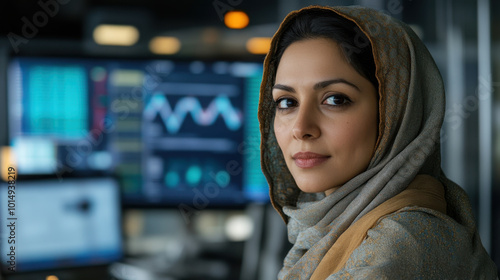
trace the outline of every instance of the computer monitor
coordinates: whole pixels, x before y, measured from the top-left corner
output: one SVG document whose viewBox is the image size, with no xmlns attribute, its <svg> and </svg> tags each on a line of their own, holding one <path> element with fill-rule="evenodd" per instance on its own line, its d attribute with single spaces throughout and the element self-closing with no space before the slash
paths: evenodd
<svg viewBox="0 0 500 280">
<path fill-rule="evenodd" d="M 39 270 L 59 269 L 68 267 L 89 266 L 107 264 L 122 258 L 122 242 L 119 187 L 115 180 L 110 178 L 82 178 L 77 179 L 22 181 L 0 182 L 0 198 L 2 202 L 0 209 L 0 225 L 2 229 L 0 233 L 1 268 L 3 273 L 15 273 Z"/>
<path fill-rule="evenodd" d="M 123 203 L 128 206 L 175 206 L 184 205 L 197 208 L 244 205 L 250 202 L 268 202 L 268 186 L 260 168 L 260 141 L 257 109 L 262 70 L 261 62 L 182 60 L 142 60 L 35 57 L 16 57 L 10 60 L 8 72 L 8 107 L 9 137 L 21 176 L 50 174 L 65 177 L 99 174 L 116 175 L 122 189 Z"/>
</svg>

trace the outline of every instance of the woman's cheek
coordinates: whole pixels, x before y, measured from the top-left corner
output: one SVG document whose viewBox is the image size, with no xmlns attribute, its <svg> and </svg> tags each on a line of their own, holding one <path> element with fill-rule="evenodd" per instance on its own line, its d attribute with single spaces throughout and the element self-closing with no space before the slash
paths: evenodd
<svg viewBox="0 0 500 280">
<path fill-rule="evenodd" d="M 285 123 L 282 119 L 282 118 L 277 117 L 275 120 L 274 125 L 274 131 L 277 138 L 280 138 L 284 136 L 285 133 L 286 135 L 286 127 L 287 127 Z"/>
<path fill-rule="evenodd" d="M 284 146 L 284 138 L 286 133 L 285 129 L 286 127 L 281 120 L 279 120 L 275 119 L 274 126 L 274 132 L 279 146 L 282 151 L 284 149 L 283 144 Z"/>
</svg>

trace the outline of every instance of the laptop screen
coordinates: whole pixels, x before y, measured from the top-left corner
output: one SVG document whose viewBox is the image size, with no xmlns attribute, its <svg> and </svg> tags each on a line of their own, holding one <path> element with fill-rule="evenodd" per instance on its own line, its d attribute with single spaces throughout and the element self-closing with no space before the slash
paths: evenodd
<svg viewBox="0 0 500 280">
<path fill-rule="evenodd" d="M 2 271 L 7 273 L 59 268 L 105 264 L 119 259 L 122 255 L 122 241 L 120 221 L 120 205 L 118 184 L 111 178 L 98 178 L 86 179 L 68 178 L 63 180 L 53 179 L 48 180 L 5 182 L 0 183 L 0 195 L 1 255 L 1 263 Z"/>
</svg>

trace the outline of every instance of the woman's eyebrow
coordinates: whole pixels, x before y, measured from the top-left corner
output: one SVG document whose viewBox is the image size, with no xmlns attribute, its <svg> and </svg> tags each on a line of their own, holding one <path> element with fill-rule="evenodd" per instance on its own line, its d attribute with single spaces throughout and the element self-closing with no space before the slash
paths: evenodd
<svg viewBox="0 0 500 280">
<path fill-rule="evenodd" d="M 313 90 L 318 90 L 326 87 L 332 84 L 336 84 L 341 83 L 346 84 L 354 88 L 358 91 L 360 91 L 359 87 L 352 83 L 344 79 L 340 78 L 336 79 L 333 79 L 320 82 L 316 83 L 313 88 L 315 89 Z"/>
<path fill-rule="evenodd" d="M 280 84 L 276 84 L 271 88 L 274 89 L 278 89 L 293 93 L 295 93 L 295 89 L 292 87 Z"/>
<path fill-rule="evenodd" d="M 354 88 L 358 91 L 360 91 L 359 87 L 352 83 L 342 78 L 337 78 L 339 79 L 334 79 L 323 81 L 316 83 L 313 87 L 314 90 L 317 90 L 322 89 L 332 84 L 336 84 L 341 83 L 348 85 Z M 274 89 L 278 89 L 286 91 L 291 93 L 295 93 L 296 92 L 294 88 L 286 85 L 280 84 L 276 84 L 271 88 Z"/>
</svg>

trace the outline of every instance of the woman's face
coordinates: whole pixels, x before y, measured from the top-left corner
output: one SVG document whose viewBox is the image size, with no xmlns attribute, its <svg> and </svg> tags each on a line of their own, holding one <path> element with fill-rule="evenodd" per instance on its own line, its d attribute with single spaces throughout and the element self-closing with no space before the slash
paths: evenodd
<svg viewBox="0 0 500 280">
<path fill-rule="evenodd" d="M 275 83 L 272 93 L 276 106 L 276 113 L 274 123 L 274 131 L 287 165 L 299 188 L 305 192 L 323 192 L 330 193 L 367 168 L 376 144 L 378 121 L 378 103 L 376 90 L 370 82 L 362 76 L 346 61 L 337 43 L 332 40 L 321 38 L 317 39 L 307 39 L 293 43 L 285 50 L 278 66 Z"/>
</svg>

